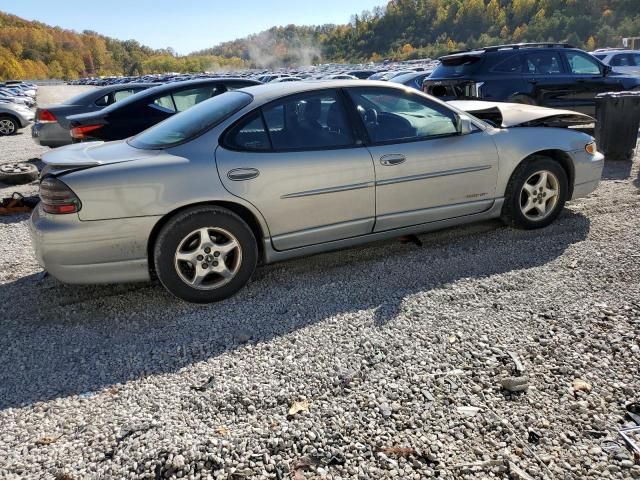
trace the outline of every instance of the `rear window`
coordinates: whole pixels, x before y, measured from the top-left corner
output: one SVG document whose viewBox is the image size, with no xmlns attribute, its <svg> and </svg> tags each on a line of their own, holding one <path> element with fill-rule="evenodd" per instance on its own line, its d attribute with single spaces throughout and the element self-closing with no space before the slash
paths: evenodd
<svg viewBox="0 0 640 480">
<path fill-rule="evenodd" d="M 92 102 L 92 99 L 96 96 L 96 91 L 92 89 L 92 90 L 80 94 L 62 102 L 63 105 L 86 105 Z"/>
<path fill-rule="evenodd" d="M 475 72 L 479 65 L 482 58 L 481 56 L 463 55 L 458 56 L 441 58 L 441 63 L 434 71 L 432 75 L 433 78 L 442 77 L 456 77 L 465 76 Z"/>
<path fill-rule="evenodd" d="M 177 114 L 137 135 L 128 141 L 131 146 L 142 149 L 161 149 L 173 146 L 195 137 L 218 124 L 231 115 L 237 112 L 252 102 L 252 95 L 237 91 L 225 93 L 200 103 L 185 111 Z"/>
</svg>

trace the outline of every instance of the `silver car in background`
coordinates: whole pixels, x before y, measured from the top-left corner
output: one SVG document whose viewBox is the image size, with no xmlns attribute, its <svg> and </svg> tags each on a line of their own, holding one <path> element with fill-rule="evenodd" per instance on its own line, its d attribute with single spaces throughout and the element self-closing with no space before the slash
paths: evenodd
<svg viewBox="0 0 640 480">
<path fill-rule="evenodd" d="M 258 263 L 269 263 L 383 239 L 499 217 L 512 226 L 529 229 L 545 227 L 556 219 L 567 201 L 589 194 L 599 183 L 604 162 L 590 135 L 562 128 L 497 128 L 416 90 L 388 82 L 346 80 L 268 84 L 221 94 L 159 124 L 126 141 L 81 143 L 46 153 L 41 185 L 41 202 L 31 217 L 31 232 L 38 262 L 55 277 L 67 283 L 88 283 L 148 281 L 152 271 L 170 292 L 185 300 L 202 303 L 223 300 L 247 284 Z"/>
<path fill-rule="evenodd" d="M 34 112 L 23 104 L 0 100 L 0 136 L 3 136 L 15 134 L 19 129 L 27 127 L 34 119 Z"/>
<path fill-rule="evenodd" d="M 630 50 L 622 48 L 610 48 L 606 49 L 600 49 L 589 53 L 597 58 L 605 64 L 611 66 L 614 71 L 624 73 L 631 75 L 640 76 L 640 51 L 636 50 Z"/>
</svg>

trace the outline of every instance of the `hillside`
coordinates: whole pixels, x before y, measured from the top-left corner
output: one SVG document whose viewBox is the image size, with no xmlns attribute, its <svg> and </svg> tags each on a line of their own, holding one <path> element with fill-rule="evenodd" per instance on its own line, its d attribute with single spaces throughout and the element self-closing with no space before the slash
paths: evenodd
<svg viewBox="0 0 640 480">
<path fill-rule="evenodd" d="M 134 40 L 117 40 L 86 30 L 81 33 L 50 26 L 39 22 L 28 21 L 16 16 L 0 12 L 0 79 L 26 78 L 31 79 L 61 78 L 72 79 L 80 76 L 117 75 L 131 75 L 172 71 L 181 72 L 211 70 L 215 68 L 237 68 L 245 66 L 244 62 L 237 58 L 223 58 L 212 56 L 202 56 L 176 57 L 171 50 L 154 50 L 141 44 Z"/>
<path fill-rule="evenodd" d="M 527 41 L 564 41 L 589 49 L 604 46 L 618 46 L 623 36 L 640 36 L 640 1 L 636 0 L 392 0 L 387 5 L 353 16 L 350 24 L 337 26 L 301 27 L 294 26 L 278 27 L 246 38 L 224 43 L 198 53 L 226 56 L 236 56 L 258 65 L 290 64 L 301 58 L 305 59 L 312 53 L 313 57 L 331 61 L 377 61 L 383 58 L 405 59 L 436 56 L 448 51 L 468 47 Z"/>
<path fill-rule="evenodd" d="M 0 12 L 0 78 L 74 78 L 87 75 L 130 75 L 146 73 L 179 72 L 305 64 L 323 61 L 346 62 L 377 61 L 385 58 L 406 59 L 436 56 L 450 50 L 494 44 L 528 41 L 565 41 L 587 49 L 620 45 L 621 37 L 640 36 L 640 0 L 392 0 L 387 5 L 354 16 L 348 25 L 301 26 L 291 25 L 279 27 L 180 57 L 171 50 L 154 50 L 133 40 L 116 40 L 91 31 L 79 33 L 26 20 Z"/>
</svg>

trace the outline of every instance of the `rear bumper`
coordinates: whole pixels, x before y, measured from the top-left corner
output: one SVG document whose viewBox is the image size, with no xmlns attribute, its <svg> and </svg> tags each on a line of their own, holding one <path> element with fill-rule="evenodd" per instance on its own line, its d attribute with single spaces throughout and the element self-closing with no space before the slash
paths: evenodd
<svg viewBox="0 0 640 480">
<path fill-rule="evenodd" d="M 71 144 L 72 140 L 68 129 L 63 128 L 59 123 L 34 123 L 31 129 L 32 139 L 39 145 L 51 147 L 58 147 Z"/>
<path fill-rule="evenodd" d="M 26 127 L 34 121 L 35 115 L 33 112 L 27 113 L 23 114 L 21 113 L 18 117 L 21 124 L 21 128 L 25 128 Z"/>
<path fill-rule="evenodd" d="M 65 283 L 76 284 L 121 283 L 150 280 L 147 255 L 148 240 L 152 229 L 160 217 L 146 217 L 93 221 L 81 221 L 76 214 L 70 215 L 48 215 L 38 206 L 33 212 L 30 223 L 31 238 L 38 263 L 54 277 Z"/>
</svg>

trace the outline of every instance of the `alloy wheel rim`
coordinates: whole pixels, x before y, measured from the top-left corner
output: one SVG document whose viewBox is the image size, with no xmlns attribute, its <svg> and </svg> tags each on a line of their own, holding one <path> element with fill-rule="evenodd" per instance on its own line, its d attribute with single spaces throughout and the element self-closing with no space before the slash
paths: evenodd
<svg viewBox="0 0 640 480">
<path fill-rule="evenodd" d="M 204 227 L 193 231 L 184 237 L 178 246 L 174 255 L 174 266 L 180 279 L 191 287 L 200 290 L 214 290 L 227 284 L 238 274 L 242 261 L 242 249 L 236 237 L 226 230 L 216 227 Z"/>
<path fill-rule="evenodd" d="M 548 217 L 555 209 L 558 203 L 560 191 L 559 186 L 559 181 L 555 174 L 547 170 L 541 170 L 531 175 L 523 185 L 520 195 L 520 208 L 522 213 L 528 220 L 535 221 L 540 221 Z"/>
<path fill-rule="evenodd" d="M 12 121 L 8 120 L 0 120 L 0 133 L 5 134 L 10 134 L 14 132 L 15 130 L 15 126 Z"/>
</svg>

